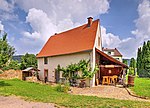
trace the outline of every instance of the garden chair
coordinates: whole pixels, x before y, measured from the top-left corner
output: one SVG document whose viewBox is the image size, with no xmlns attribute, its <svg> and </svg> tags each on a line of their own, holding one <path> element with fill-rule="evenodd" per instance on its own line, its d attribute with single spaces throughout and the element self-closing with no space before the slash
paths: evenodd
<svg viewBox="0 0 150 108">
<path fill-rule="evenodd" d="M 109 80 L 108 76 L 103 76 L 102 85 L 107 84 L 109 84 Z"/>
<path fill-rule="evenodd" d="M 116 85 L 118 77 L 117 75 L 114 75 L 112 79 L 113 83 Z"/>
<path fill-rule="evenodd" d="M 109 84 L 113 84 L 113 76 L 109 76 Z"/>
</svg>

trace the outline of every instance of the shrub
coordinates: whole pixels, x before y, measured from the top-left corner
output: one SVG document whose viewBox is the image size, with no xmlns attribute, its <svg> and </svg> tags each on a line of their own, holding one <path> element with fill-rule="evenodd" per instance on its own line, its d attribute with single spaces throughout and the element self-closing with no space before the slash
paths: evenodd
<svg viewBox="0 0 150 108">
<path fill-rule="evenodd" d="M 70 91 L 70 87 L 69 83 L 67 83 L 63 85 L 62 84 L 58 84 L 56 87 L 56 91 L 61 92 L 68 93 L 69 89 Z"/>
<path fill-rule="evenodd" d="M 8 65 L 3 67 L 2 70 L 7 70 L 12 69 L 16 70 L 21 69 L 18 67 L 20 67 L 18 63 L 18 61 L 11 60 L 9 64 Z"/>
<path fill-rule="evenodd" d="M 150 70 L 142 69 L 140 70 L 139 71 L 139 77 L 146 78 L 150 78 Z"/>
<path fill-rule="evenodd" d="M 129 73 L 127 74 L 134 76 L 135 75 L 135 71 L 133 67 L 130 67 L 129 69 Z"/>
<path fill-rule="evenodd" d="M 2 74 L 4 72 L 0 70 L 0 74 Z"/>
<path fill-rule="evenodd" d="M 56 87 L 56 91 L 61 92 L 63 92 L 63 89 L 61 84 L 58 84 Z"/>
<path fill-rule="evenodd" d="M 71 84 L 67 83 L 63 86 L 63 92 L 68 93 L 69 90 L 70 92 L 70 85 Z"/>
<path fill-rule="evenodd" d="M 11 69 L 7 66 L 6 66 L 2 68 L 3 71 Z"/>
<path fill-rule="evenodd" d="M 12 60 L 9 64 L 9 68 L 12 69 L 16 70 L 20 69 L 20 67 L 18 61 L 16 61 Z"/>
</svg>

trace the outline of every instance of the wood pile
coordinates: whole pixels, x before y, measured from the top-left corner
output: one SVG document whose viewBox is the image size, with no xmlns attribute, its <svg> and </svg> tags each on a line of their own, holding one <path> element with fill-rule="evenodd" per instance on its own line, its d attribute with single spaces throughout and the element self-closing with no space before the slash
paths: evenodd
<svg viewBox="0 0 150 108">
<path fill-rule="evenodd" d="M 37 77 L 33 76 L 31 77 L 26 77 L 26 81 L 33 82 L 37 82 Z"/>
<path fill-rule="evenodd" d="M 12 70 L 7 70 L 2 72 L 4 73 L 0 74 L 0 79 L 14 79 L 15 78 L 22 79 L 22 71 L 20 70 L 16 70 L 10 69 Z"/>
</svg>

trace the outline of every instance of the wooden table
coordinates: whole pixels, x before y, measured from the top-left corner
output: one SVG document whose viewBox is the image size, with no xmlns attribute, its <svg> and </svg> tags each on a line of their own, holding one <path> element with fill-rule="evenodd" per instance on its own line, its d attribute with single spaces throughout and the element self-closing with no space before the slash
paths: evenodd
<svg viewBox="0 0 150 108">
<path fill-rule="evenodd" d="M 117 82 L 117 80 L 118 76 L 116 75 L 112 76 L 103 76 L 102 85 L 105 84 L 112 84 Z"/>
</svg>

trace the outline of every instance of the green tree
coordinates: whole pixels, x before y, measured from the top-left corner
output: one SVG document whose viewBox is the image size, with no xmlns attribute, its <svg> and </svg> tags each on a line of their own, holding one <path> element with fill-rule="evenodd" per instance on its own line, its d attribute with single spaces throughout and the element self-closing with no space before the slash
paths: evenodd
<svg viewBox="0 0 150 108">
<path fill-rule="evenodd" d="M 20 68 L 23 69 L 30 67 L 37 67 L 37 60 L 35 55 L 34 54 L 30 54 L 26 53 L 25 55 L 21 57 L 21 63 Z"/>
<path fill-rule="evenodd" d="M 147 40 L 147 45 L 150 51 L 150 39 L 148 42 Z"/>
<path fill-rule="evenodd" d="M 138 50 L 137 59 L 137 71 L 139 76 L 142 77 L 150 77 L 150 41 L 147 41 L 147 44 L 145 41 L 142 48 L 142 51 L 140 47 Z"/>
<path fill-rule="evenodd" d="M 146 55 L 145 57 L 147 48 L 146 42 L 144 42 L 142 49 L 142 53 L 141 58 L 142 56 L 141 65 L 141 70 L 145 69 L 145 59 Z"/>
<path fill-rule="evenodd" d="M 139 49 L 138 47 L 137 60 L 137 74 L 139 75 L 141 68 L 142 55 L 141 46 Z"/>
<path fill-rule="evenodd" d="M 130 65 L 130 67 L 136 68 L 136 62 L 134 58 L 131 58 Z"/>
<path fill-rule="evenodd" d="M 133 75 L 135 75 L 136 62 L 134 58 L 131 58 L 129 69 L 129 74 Z M 133 74 L 131 74 L 131 73 L 132 73 Z"/>
<path fill-rule="evenodd" d="M 123 63 L 127 65 L 128 65 L 128 61 L 125 59 L 123 59 Z"/>
<path fill-rule="evenodd" d="M 2 68 L 8 65 L 9 65 L 9 61 L 10 61 L 12 57 L 15 52 L 15 48 L 8 43 L 7 38 L 7 33 L 3 33 L 1 37 L 0 38 L 0 68 Z"/>
</svg>

